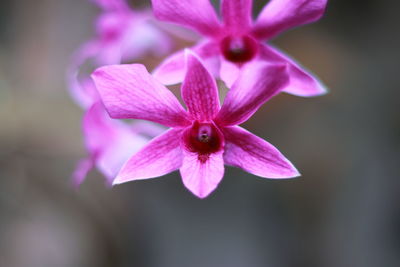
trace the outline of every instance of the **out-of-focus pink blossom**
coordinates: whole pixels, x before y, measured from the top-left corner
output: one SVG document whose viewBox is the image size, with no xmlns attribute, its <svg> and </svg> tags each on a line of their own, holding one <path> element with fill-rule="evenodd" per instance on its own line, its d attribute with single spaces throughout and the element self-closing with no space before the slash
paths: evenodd
<svg viewBox="0 0 400 267">
<path fill-rule="evenodd" d="M 97 69 L 92 76 L 104 104 L 111 117 L 122 119 L 130 118 L 147 120 L 171 127 L 168 131 L 157 137 L 127 161 L 115 179 L 113 183 L 118 184 L 133 180 L 157 177 L 179 169 L 185 186 L 194 194 L 201 198 L 208 196 L 217 186 L 223 177 L 225 164 L 239 167 L 258 176 L 270 178 L 286 178 L 295 177 L 299 174 L 293 165 L 272 145 L 237 125 L 245 121 L 265 102 L 280 91 L 288 81 L 285 64 L 263 64 L 247 68 L 233 85 L 221 108 L 219 101 L 218 90 L 215 80 L 198 57 L 187 50 L 186 55 L 186 74 L 181 89 L 182 97 L 187 107 L 187 112 L 181 105 L 177 99 L 169 90 L 150 75 L 144 66 L 139 64 L 107 66 Z"/>
<path fill-rule="evenodd" d="M 87 92 L 87 88 L 80 85 L 85 82 L 86 77 L 80 78 L 80 69 L 84 63 L 91 62 L 95 67 L 112 64 L 117 64 L 137 59 L 147 54 L 152 54 L 158 56 L 164 55 L 172 49 L 172 41 L 168 34 L 157 27 L 150 10 L 134 10 L 129 7 L 125 0 L 90 0 L 94 3 L 99 6 L 102 10 L 95 23 L 96 31 L 96 36 L 92 39 L 84 43 L 74 54 L 70 65 L 67 72 L 67 76 L 70 92 L 74 100 L 80 105 L 87 108 L 92 103 L 96 101 L 91 98 L 91 92 Z"/>
<path fill-rule="evenodd" d="M 148 138 L 158 135 L 163 129 L 149 122 L 137 122 L 130 125 L 123 122 L 112 120 L 108 115 L 99 101 L 99 96 L 91 78 L 79 71 L 86 62 L 96 66 L 119 63 L 139 58 L 150 52 L 158 57 L 169 51 L 171 47 L 171 41 L 167 34 L 157 28 L 149 11 L 135 11 L 130 8 L 125 0 L 90 0 L 101 8 L 102 12 L 96 20 L 96 37 L 82 45 L 73 56 L 72 61 L 67 72 L 68 86 L 73 99 L 85 110 L 83 122 L 83 131 L 84 141 L 88 156 L 80 161 L 73 175 L 75 185 L 82 183 L 90 169 L 96 167 L 107 179 L 109 185 L 125 161 L 147 142 Z"/>
<path fill-rule="evenodd" d="M 230 87 L 236 79 L 242 69 L 250 64 L 257 64 L 262 61 L 277 64 L 288 63 L 287 69 L 290 79 L 284 91 L 292 94 L 306 97 L 320 95 L 326 93 L 326 89 L 321 82 L 292 59 L 277 49 L 263 43 L 264 40 L 269 40 L 282 32 L 291 28 L 316 21 L 323 15 L 328 0 L 271 0 L 264 8 L 254 23 L 251 16 L 252 10 L 252 0 L 221 0 L 222 24 L 218 19 L 214 9 L 208 0 L 152 0 L 154 14 L 160 20 L 174 23 L 193 29 L 205 37 L 205 39 L 192 48 L 203 60 L 214 76 L 219 77 Z M 181 82 L 184 76 L 184 52 L 180 51 L 167 58 L 154 72 L 154 76 L 165 84 L 173 84 Z"/>
</svg>

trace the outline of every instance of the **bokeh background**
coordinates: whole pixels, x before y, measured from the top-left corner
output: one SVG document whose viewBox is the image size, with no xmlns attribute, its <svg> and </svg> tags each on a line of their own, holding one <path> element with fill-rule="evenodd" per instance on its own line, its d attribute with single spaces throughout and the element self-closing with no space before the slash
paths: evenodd
<svg viewBox="0 0 400 267">
<path fill-rule="evenodd" d="M 278 147 L 301 171 L 302 177 L 290 180 L 271 180 L 258 178 L 235 168 L 227 168 L 225 177 L 217 190 L 207 199 L 199 200 L 184 188 L 177 171 L 162 178 L 129 183 L 109 189 L 98 172 L 92 171 L 83 185 L 76 191 L 71 187 L 70 176 L 76 161 L 84 155 L 80 125 L 82 110 L 70 99 L 66 88 L 65 71 L 72 52 L 84 41 L 93 36 L 93 20 L 100 10 L 85 0 L 2 0 L 0 4 L 0 267 L 93 267 L 111 266 L 166 267 L 311 267 L 315 266 L 352 267 L 400 266 L 400 183 L 399 166 L 400 154 L 400 97 L 400 41 L 399 0 L 330 0 L 326 14 L 318 23 L 295 29 L 272 41 L 316 73 L 331 89 L 327 96 L 307 99 L 281 94 L 270 101 L 243 126 Z M 255 13 L 267 1 L 255 0 Z M 134 1 L 141 6 L 148 5 L 147 1 Z M 151 63 L 161 60 L 152 58 Z"/>
</svg>

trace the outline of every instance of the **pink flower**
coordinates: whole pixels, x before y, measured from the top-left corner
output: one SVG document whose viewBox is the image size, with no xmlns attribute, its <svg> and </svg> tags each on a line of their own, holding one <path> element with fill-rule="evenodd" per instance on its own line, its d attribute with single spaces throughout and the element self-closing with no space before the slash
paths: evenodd
<svg viewBox="0 0 400 267">
<path fill-rule="evenodd" d="M 97 20 L 96 27 L 97 37 L 90 42 L 93 46 L 93 53 L 96 53 L 96 59 L 100 65 L 116 64 L 124 61 L 136 59 L 143 56 L 146 52 L 150 52 L 158 56 L 161 56 L 170 51 L 172 44 L 170 38 L 155 25 L 150 11 L 146 10 L 139 11 L 131 9 L 125 0 L 91 0 L 104 10 Z"/>
<path fill-rule="evenodd" d="M 87 92 L 85 87 L 81 86 L 81 81 L 79 73 L 81 66 L 90 61 L 97 67 L 98 66 L 113 64 L 119 64 L 123 62 L 133 60 L 142 57 L 149 52 L 157 56 L 161 56 L 170 51 L 172 44 L 170 37 L 155 25 L 151 14 L 149 10 L 138 11 L 131 9 L 128 5 L 125 0 L 91 0 L 103 10 L 96 21 L 96 37 L 83 44 L 74 54 L 70 65 L 67 72 L 67 76 L 70 92 L 74 100 L 80 105 L 87 108 L 93 102 L 91 92 Z"/>
<path fill-rule="evenodd" d="M 284 65 L 273 65 L 267 64 L 246 69 L 232 87 L 227 96 L 222 107 L 220 107 L 217 85 L 214 79 L 198 58 L 189 52 L 186 56 L 187 71 L 182 86 L 182 97 L 187 107 L 187 112 L 172 93 L 149 74 L 144 66 L 139 64 L 106 66 L 96 70 L 92 76 L 106 109 L 111 117 L 122 119 L 130 118 L 148 120 L 170 127 L 168 131 L 154 139 L 125 163 L 113 183 L 118 184 L 134 180 L 158 177 L 179 169 L 185 186 L 194 194 L 201 198 L 208 196 L 217 186 L 224 174 L 224 164 L 236 166 L 258 176 L 272 178 L 288 178 L 300 175 L 295 168 L 275 147 L 237 125 L 245 121 L 266 101 L 279 92 L 288 80 Z"/>
<path fill-rule="evenodd" d="M 147 142 L 148 138 L 158 135 L 163 129 L 150 123 L 136 122 L 131 125 L 111 119 L 105 111 L 92 80 L 87 74 L 78 75 L 82 66 L 90 61 L 96 66 L 107 64 L 115 64 L 123 61 L 136 59 L 143 56 L 147 51 L 159 56 L 165 54 L 171 47 L 171 41 L 168 36 L 155 26 L 152 22 L 152 17 L 149 11 L 135 11 L 130 8 L 125 0 L 91 0 L 103 10 L 96 22 L 97 37 L 83 44 L 75 54 L 67 72 L 68 86 L 73 99 L 86 111 L 83 120 L 83 133 L 85 146 L 88 154 L 86 158 L 80 160 L 73 175 L 73 181 L 75 185 L 81 184 L 90 170 L 95 166 L 106 177 L 107 183 L 111 184 L 123 163 Z"/>
<path fill-rule="evenodd" d="M 272 64 L 289 64 L 287 69 L 290 79 L 283 91 L 300 96 L 314 96 L 326 93 L 324 85 L 292 59 L 278 50 L 262 42 L 265 40 L 269 40 L 282 32 L 291 28 L 316 21 L 323 15 L 328 0 L 272 0 L 264 7 L 254 24 L 251 17 L 252 9 L 252 0 L 221 0 L 222 24 L 218 19 L 214 9 L 208 0 L 152 0 L 154 14 L 158 19 L 178 24 L 195 30 L 206 38 L 192 49 L 203 59 L 208 69 L 216 76 L 220 78 L 230 87 L 238 76 L 242 68 L 250 63 L 268 62 Z M 182 81 L 184 74 L 184 55 L 182 51 L 174 54 L 166 59 L 153 73 L 155 77 L 165 84 L 174 84 Z"/>
</svg>

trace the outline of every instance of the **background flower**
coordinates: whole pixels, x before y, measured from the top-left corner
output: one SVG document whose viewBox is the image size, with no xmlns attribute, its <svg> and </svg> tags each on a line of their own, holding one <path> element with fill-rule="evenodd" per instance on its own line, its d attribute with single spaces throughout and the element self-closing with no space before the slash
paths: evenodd
<svg viewBox="0 0 400 267">
<path fill-rule="evenodd" d="M 265 62 L 277 64 L 289 64 L 287 69 L 290 79 L 285 89 L 286 92 L 301 96 L 314 96 L 324 94 L 326 90 L 322 83 L 292 59 L 278 50 L 263 43 L 265 41 L 288 29 L 318 20 L 324 12 L 328 0 L 273 0 L 267 3 L 253 24 L 252 15 L 252 0 L 220 0 L 220 6 L 222 17 L 222 24 L 218 19 L 213 7 L 208 0 L 192 1 L 168 0 L 152 0 L 154 14 L 159 20 L 175 23 L 195 30 L 203 36 L 204 40 L 193 48 L 202 58 L 213 72 L 215 76 L 220 78 L 230 87 L 238 76 L 241 70 L 250 64 L 259 64 L 259 62 Z M 181 81 L 184 73 L 183 66 L 184 57 L 182 52 L 177 52 L 165 60 L 154 72 L 155 77 L 166 84 L 173 84 Z"/>
</svg>

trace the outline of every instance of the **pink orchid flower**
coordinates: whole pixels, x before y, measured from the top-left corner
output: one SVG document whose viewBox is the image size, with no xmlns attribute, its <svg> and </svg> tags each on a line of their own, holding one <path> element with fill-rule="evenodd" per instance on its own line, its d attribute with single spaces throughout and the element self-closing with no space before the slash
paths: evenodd
<svg viewBox="0 0 400 267">
<path fill-rule="evenodd" d="M 328 0 L 271 0 L 263 9 L 254 23 L 251 16 L 252 10 L 252 0 L 221 0 L 222 24 L 218 19 L 214 9 L 208 0 L 152 0 L 154 14 L 158 19 L 193 29 L 205 37 L 205 39 L 192 48 L 203 60 L 208 68 L 215 76 L 220 78 L 230 87 L 238 76 L 242 68 L 251 63 L 267 62 L 277 64 L 288 63 L 289 81 L 283 91 L 296 95 L 306 97 L 320 95 L 326 93 L 326 87 L 316 78 L 292 59 L 272 46 L 264 44 L 263 41 L 269 40 L 282 32 L 291 28 L 316 21 L 323 15 Z M 184 76 L 184 52 L 180 51 L 167 58 L 152 74 L 164 84 L 173 84 L 181 82 Z"/>
<path fill-rule="evenodd" d="M 219 101 L 218 90 L 215 80 L 197 57 L 188 51 L 186 57 L 187 72 L 181 88 L 183 100 L 187 107 L 187 112 L 172 93 L 148 73 L 145 67 L 140 64 L 107 66 L 97 69 L 92 76 L 106 109 L 111 117 L 122 119 L 130 118 L 148 120 L 170 127 L 168 131 L 155 138 L 125 163 L 113 183 L 118 184 L 134 180 L 158 177 L 179 169 L 185 186 L 194 194 L 201 198 L 208 196 L 217 186 L 223 177 L 225 164 L 239 167 L 257 176 L 272 178 L 287 178 L 299 176 L 298 171 L 275 147 L 237 125 L 247 120 L 266 101 L 279 92 L 288 80 L 284 65 L 276 65 L 264 64 L 253 69 L 248 68 L 233 85 L 221 108 Z"/>
</svg>

